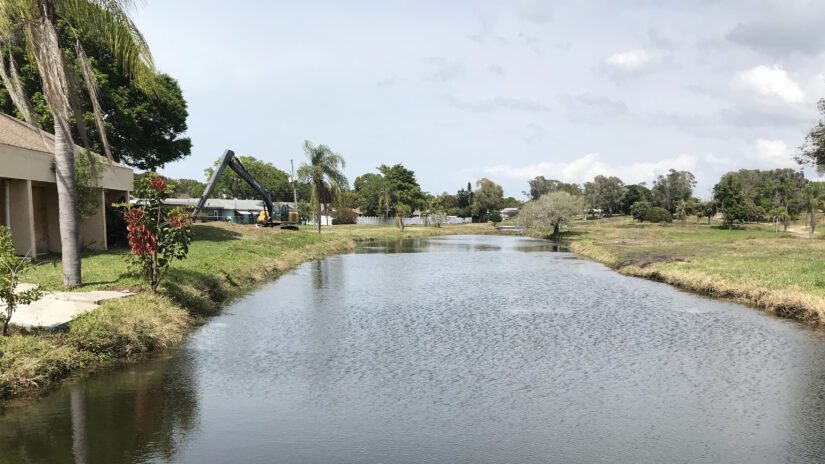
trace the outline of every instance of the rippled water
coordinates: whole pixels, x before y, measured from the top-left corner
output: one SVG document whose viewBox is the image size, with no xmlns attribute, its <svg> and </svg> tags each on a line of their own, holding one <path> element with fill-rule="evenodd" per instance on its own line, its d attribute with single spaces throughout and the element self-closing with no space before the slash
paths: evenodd
<svg viewBox="0 0 825 464">
<path fill-rule="evenodd" d="M 537 240 L 509 237 L 449 237 L 365 246 L 357 253 L 308 263 L 237 303 L 198 331 L 178 353 L 74 383 L 32 404 L 12 407 L 0 414 L 0 462 L 114 462 L 443 463 L 780 463 L 825 463 L 825 341 L 819 333 L 741 306 L 705 299 L 656 283 L 624 277 Z"/>
</svg>

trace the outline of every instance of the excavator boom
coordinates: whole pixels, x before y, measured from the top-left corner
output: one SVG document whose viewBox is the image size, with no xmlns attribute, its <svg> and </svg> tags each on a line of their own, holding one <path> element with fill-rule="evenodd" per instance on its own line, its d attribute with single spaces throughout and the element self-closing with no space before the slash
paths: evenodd
<svg viewBox="0 0 825 464">
<path fill-rule="evenodd" d="M 232 150 L 227 149 L 222 156 L 218 166 L 213 173 L 197 205 L 191 214 L 193 219 L 203 208 L 216 187 L 218 181 L 226 168 L 228 167 L 260 194 L 263 200 L 268 217 L 268 222 L 271 223 L 273 219 L 274 209 L 271 193 L 256 179 L 250 174 L 236 156 Z"/>
</svg>

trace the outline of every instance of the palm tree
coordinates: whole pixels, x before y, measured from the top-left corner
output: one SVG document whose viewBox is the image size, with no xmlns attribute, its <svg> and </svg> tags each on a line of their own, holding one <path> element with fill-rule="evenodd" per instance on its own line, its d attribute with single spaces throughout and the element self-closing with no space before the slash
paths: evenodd
<svg viewBox="0 0 825 464">
<path fill-rule="evenodd" d="M 8 45 L 19 40 L 23 41 L 28 52 L 34 59 L 41 79 L 43 94 L 54 119 L 54 153 L 59 212 L 59 228 L 62 245 L 63 281 L 66 288 L 81 286 L 81 271 L 79 229 L 77 217 L 75 165 L 75 146 L 70 127 L 71 115 L 75 115 L 81 135 L 85 136 L 73 75 L 67 72 L 69 67 L 59 41 L 55 24 L 58 19 L 64 21 L 73 32 L 82 27 L 84 34 L 105 45 L 126 72 L 147 89 L 151 87 L 155 72 L 148 46 L 127 13 L 130 0 L 0 0 L 0 53 L 7 49 Z M 75 48 L 75 54 L 92 107 L 105 152 L 111 162 L 111 154 L 103 125 L 102 113 L 98 102 L 96 83 L 91 64 L 78 38 Z M 36 124 L 32 117 L 31 107 L 22 92 L 14 61 L 9 50 L 9 69 L 6 68 L 4 53 L 0 54 L 0 77 L 18 110 L 30 124 Z"/>
<path fill-rule="evenodd" d="M 804 193 L 810 218 L 809 239 L 813 239 L 816 225 L 816 212 L 825 197 L 825 182 L 810 182 L 805 186 Z"/>
<path fill-rule="evenodd" d="M 380 195 L 378 201 L 379 207 L 383 206 L 385 214 L 384 219 L 387 220 L 389 216 L 389 210 L 392 204 L 394 193 L 392 186 L 388 179 L 386 177 L 382 178 Z"/>
<path fill-rule="evenodd" d="M 326 145 L 314 146 L 310 141 L 305 141 L 304 150 L 309 160 L 298 169 L 298 176 L 302 181 L 310 184 L 311 190 L 310 203 L 315 213 L 317 221 L 318 233 L 321 233 L 321 216 L 323 209 L 323 205 L 328 203 L 332 198 L 348 187 L 348 182 L 342 171 L 345 166 L 345 161 L 339 154 L 335 153 Z"/>
</svg>

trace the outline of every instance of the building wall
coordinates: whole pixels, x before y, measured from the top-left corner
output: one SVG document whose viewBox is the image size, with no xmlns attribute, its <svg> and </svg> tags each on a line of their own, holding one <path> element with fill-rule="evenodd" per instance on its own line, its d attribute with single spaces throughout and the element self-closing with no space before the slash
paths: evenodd
<svg viewBox="0 0 825 464">
<path fill-rule="evenodd" d="M 95 213 L 83 220 L 80 227 L 81 247 L 99 250 L 107 250 L 106 235 L 105 207 L 106 207 L 104 190 L 100 192 L 101 198 L 100 204 Z"/>
<path fill-rule="evenodd" d="M 37 255 L 61 251 L 58 198 L 51 154 L 8 145 L 0 144 L 0 210 L 0 223 L 5 225 L 7 209 L 5 205 L 8 195 L 10 226 L 16 253 L 20 255 L 30 254 Z M 80 225 L 81 246 L 101 250 L 107 249 L 106 210 L 110 202 L 123 200 L 128 201 L 128 194 L 133 188 L 133 173 L 130 168 L 119 165 L 110 165 L 103 159 L 100 164 L 101 176 L 99 184 L 103 189 L 100 208 L 90 217 L 83 220 Z"/>
<path fill-rule="evenodd" d="M 7 200 L 6 192 L 8 184 L 5 179 L 0 179 L 0 225 L 7 227 L 9 226 L 7 214 L 8 210 L 6 206 Z"/>
<path fill-rule="evenodd" d="M 42 254 L 49 250 L 50 246 L 49 240 L 50 234 L 48 216 L 48 212 L 49 208 L 47 191 L 50 187 L 55 189 L 54 185 L 46 184 L 38 184 L 32 183 L 33 221 L 36 249 L 38 254 Z"/>
<path fill-rule="evenodd" d="M 37 253 L 36 247 L 33 214 L 31 184 L 31 180 L 6 180 L 9 184 L 9 197 L 11 206 L 10 214 L 12 237 L 17 255 L 33 255 Z"/>
<path fill-rule="evenodd" d="M 0 143 L 0 177 L 6 178 L 55 183 L 55 175 L 52 168 L 53 158 L 52 154 L 6 145 Z M 109 166 L 105 160 L 100 161 L 101 172 L 100 186 L 107 189 L 132 191 L 134 187 L 133 172 L 130 168 L 120 165 Z"/>
</svg>

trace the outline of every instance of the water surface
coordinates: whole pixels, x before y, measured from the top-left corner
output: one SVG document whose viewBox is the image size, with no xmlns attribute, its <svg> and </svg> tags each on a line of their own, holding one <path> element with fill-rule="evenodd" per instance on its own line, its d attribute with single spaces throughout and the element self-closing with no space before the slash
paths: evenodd
<svg viewBox="0 0 825 464">
<path fill-rule="evenodd" d="M 819 333 L 738 305 L 701 298 L 658 283 L 625 277 L 541 241 L 515 237 L 465 236 L 370 244 L 355 253 L 308 263 L 238 302 L 196 332 L 183 348 L 150 361 L 67 385 L 45 398 L 0 412 L 0 461 L 58 463 L 198 463 L 208 462 L 269 463 L 718 463 L 825 463 L 825 341 Z"/>
</svg>

